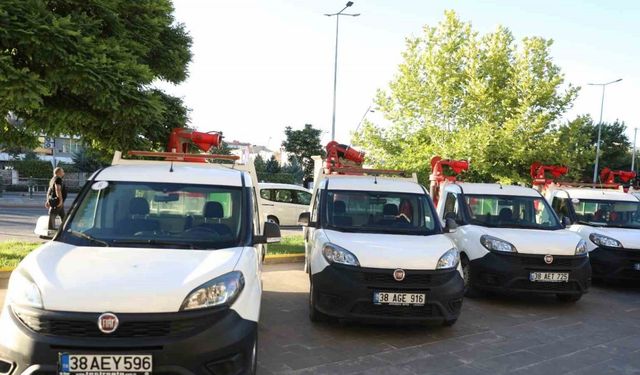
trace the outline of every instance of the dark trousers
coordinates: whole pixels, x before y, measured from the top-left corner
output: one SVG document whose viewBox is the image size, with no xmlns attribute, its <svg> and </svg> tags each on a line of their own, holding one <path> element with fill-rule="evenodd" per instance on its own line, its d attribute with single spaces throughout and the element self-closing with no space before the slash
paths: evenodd
<svg viewBox="0 0 640 375">
<path fill-rule="evenodd" d="M 58 216 L 63 220 L 64 220 L 65 214 L 64 208 L 62 205 L 61 207 L 51 208 L 49 210 L 49 220 L 48 229 L 51 230 L 55 230 L 55 221 L 57 216 Z"/>
</svg>

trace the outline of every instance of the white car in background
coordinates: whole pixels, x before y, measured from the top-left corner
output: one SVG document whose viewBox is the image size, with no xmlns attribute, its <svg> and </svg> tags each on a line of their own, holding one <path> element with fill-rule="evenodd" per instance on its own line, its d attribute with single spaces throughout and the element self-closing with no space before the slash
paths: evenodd
<svg viewBox="0 0 640 375">
<path fill-rule="evenodd" d="M 298 225 L 298 218 L 300 214 L 308 210 L 311 199 L 311 192 L 301 186 L 289 184 L 269 183 L 260 183 L 259 186 L 262 211 L 267 220 L 276 224 L 286 226 L 293 226 Z"/>
</svg>

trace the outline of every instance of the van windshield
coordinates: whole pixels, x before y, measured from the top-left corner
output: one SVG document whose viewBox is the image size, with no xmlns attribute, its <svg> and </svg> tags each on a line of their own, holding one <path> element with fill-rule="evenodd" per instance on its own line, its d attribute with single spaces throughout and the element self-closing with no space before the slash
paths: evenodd
<svg viewBox="0 0 640 375">
<path fill-rule="evenodd" d="M 561 226 L 557 218 L 553 213 L 551 208 L 545 200 L 541 197 L 494 195 L 465 195 L 465 200 L 470 218 L 469 223 L 477 225 L 491 227 L 537 229 L 560 229 Z"/>
<path fill-rule="evenodd" d="M 342 231 L 380 233 L 426 235 L 440 233 L 441 229 L 437 224 L 427 195 L 387 192 L 351 191 L 342 191 L 336 190 L 327 192 L 327 200 L 325 214 L 325 222 L 329 228 Z"/>
<path fill-rule="evenodd" d="M 164 183 L 151 183 L 108 181 L 94 182 L 78 204 L 77 208 L 68 221 L 58 239 L 67 242 L 80 245 L 131 247 L 217 249 L 239 246 L 243 225 L 242 215 L 243 205 L 241 188 L 216 186 Z"/>
<path fill-rule="evenodd" d="M 640 202 L 624 201 L 591 200 L 587 199 L 573 199 L 572 203 L 576 216 L 578 222 L 594 226 L 617 227 L 635 229 L 640 229 Z"/>
</svg>

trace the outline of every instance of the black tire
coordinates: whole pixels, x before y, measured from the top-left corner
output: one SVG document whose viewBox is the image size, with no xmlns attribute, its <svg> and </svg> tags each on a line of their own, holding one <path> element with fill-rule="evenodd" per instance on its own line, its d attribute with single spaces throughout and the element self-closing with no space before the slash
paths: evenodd
<svg viewBox="0 0 640 375">
<path fill-rule="evenodd" d="M 582 296 L 582 294 L 557 294 L 556 297 L 559 301 L 567 303 L 574 303 L 580 300 Z"/>
<path fill-rule="evenodd" d="M 317 294 L 313 287 L 313 283 L 311 277 L 311 272 L 309 269 L 310 275 L 310 279 L 309 277 L 310 282 L 309 299 L 309 317 L 310 321 L 315 323 L 318 322 L 323 322 L 329 320 L 329 316 L 317 310 L 316 305 Z"/>
<path fill-rule="evenodd" d="M 461 254 L 461 259 L 463 274 L 464 285 L 465 291 L 464 293 L 465 297 L 474 298 L 481 297 L 482 293 L 474 286 L 472 281 L 470 267 L 470 262 L 466 254 Z"/>
<path fill-rule="evenodd" d="M 457 322 L 458 318 L 453 318 L 455 319 L 444 320 L 443 322 L 443 326 L 450 327 L 454 325 Z"/>
<path fill-rule="evenodd" d="M 252 349 L 251 355 L 253 359 L 250 366 L 252 366 L 247 370 L 246 374 L 251 375 L 256 375 L 257 371 L 257 360 L 258 354 L 257 350 L 258 344 L 258 333 L 256 328 L 256 330 L 254 342 Z"/>
<path fill-rule="evenodd" d="M 267 221 L 269 221 L 278 225 L 280 225 L 279 222 L 278 218 L 274 216 L 270 215 L 267 217 Z"/>
</svg>

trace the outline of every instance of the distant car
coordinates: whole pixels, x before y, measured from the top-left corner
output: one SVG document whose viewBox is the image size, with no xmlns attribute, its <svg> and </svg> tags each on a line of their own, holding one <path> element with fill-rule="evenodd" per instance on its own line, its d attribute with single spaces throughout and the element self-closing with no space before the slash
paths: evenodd
<svg viewBox="0 0 640 375">
<path fill-rule="evenodd" d="M 309 206 L 311 199 L 311 192 L 301 186 L 289 184 L 267 183 L 259 183 L 262 210 L 267 220 L 279 225 L 298 225 L 298 218 L 301 213 L 309 210 Z"/>
</svg>

